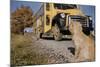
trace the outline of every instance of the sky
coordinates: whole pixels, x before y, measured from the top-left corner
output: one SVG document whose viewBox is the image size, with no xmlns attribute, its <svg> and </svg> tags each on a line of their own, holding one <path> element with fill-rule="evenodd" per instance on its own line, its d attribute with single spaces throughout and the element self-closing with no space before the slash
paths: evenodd
<svg viewBox="0 0 100 67">
<path fill-rule="evenodd" d="M 88 15 L 92 17 L 93 19 L 94 24 L 95 22 L 95 6 L 91 5 L 93 6 L 87 5 L 80 5 L 79 7 L 83 12 L 84 13 L 86 14 L 84 15 Z"/>
<path fill-rule="evenodd" d="M 17 8 L 21 7 L 21 5 L 28 6 L 32 9 L 33 12 L 35 12 L 41 7 L 42 3 L 38 2 L 34 2 L 28 1 L 29 2 L 25 1 L 19 1 L 11 0 L 10 9 L 11 7 L 11 12 L 15 11 Z"/>
<path fill-rule="evenodd" d="M 19 1 L 11 0 L 11 5 L 10 3 L 11 11 L 12 13 L 14 11 L 22 5 L 29 6 L 32 10 L 35 14 L 36 12 L 36 10 L 37 12 L 40 7 L 41 7 L 42 3 L 38 2 L 35 2 L 31 1 L 33 2 L 29 1 Z M 94 24 L 95 22 L 95 6 L 85 5 L 79 5 L 79 7 L 83 12 L 83 13 L 92 17 L 93 19 Z"/>
</svg>

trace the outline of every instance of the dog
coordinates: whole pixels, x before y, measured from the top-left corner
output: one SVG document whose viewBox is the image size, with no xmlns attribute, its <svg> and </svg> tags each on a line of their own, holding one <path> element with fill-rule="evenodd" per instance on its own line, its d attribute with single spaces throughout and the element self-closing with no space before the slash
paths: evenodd
<svg viewBox="0 0 100 67">
<path fill-rule="evenodd" d="M 94 39 L 91 37 L 84 34 L 82 30 L 82 26 L 80 22 L 74 21 L 76 22 L 72 21 L 71 22 L 69 26 L 69 29 L 72 34 L 72 40 L 74 41 L 75 47 L 75 56 L 76 62 L 80 62 L 89 61 L 94 61 L 95 59 L 95 46 Z"/>
</svg>

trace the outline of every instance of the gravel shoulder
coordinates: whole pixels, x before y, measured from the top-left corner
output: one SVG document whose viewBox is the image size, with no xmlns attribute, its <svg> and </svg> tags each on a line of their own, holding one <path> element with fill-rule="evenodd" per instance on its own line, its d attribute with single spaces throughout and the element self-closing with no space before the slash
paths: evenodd
<svg viewBox="0 0 100 67">
<path fill-rule="evenodd" d="M 42 39 L 37 40 L 34 42 L 38 44 L 34 47 L 38 47 L 39 48 L 38 52 L 41 54 L 48 55 L 49 60 L 48 58 L 48 64 L 50 64 L 53 63 L 51 64 L 56 63 L 69 63 L 74 61 L 74 57 L 71 51 L 74 51 L 74 46 L 75 48 L 73 41 L 70 39 L 68 39 L 64 38 L 64 39 L 60 41 L 56 41 L 51 37 L 45 37 Z M 34 36 L 33 38 L 35 38 Z"/>
</svg>

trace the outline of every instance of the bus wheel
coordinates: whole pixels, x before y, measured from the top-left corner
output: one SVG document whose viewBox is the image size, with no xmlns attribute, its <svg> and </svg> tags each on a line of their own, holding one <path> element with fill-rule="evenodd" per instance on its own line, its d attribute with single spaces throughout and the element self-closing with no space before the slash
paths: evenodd
<svg viewBox="0 0 100 67">
<path fill-rule="evenodd" d="M 54 27 L 53 25 L 53 33 L 54 39 L 58 41 L 62 39 L 62 33 L 60 33 L 60 30 L 57 24 L 56 23 Z"/>
</svg>

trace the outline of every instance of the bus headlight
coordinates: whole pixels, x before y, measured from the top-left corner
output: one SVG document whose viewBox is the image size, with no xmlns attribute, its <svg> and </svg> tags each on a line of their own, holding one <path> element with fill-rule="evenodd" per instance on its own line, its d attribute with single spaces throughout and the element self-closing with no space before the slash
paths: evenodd
<svg viewBox="0 0 100 67">
<path fill-rule="evenodd" d="M 65 14 L 63 13 L 62 13 L 59 15 L 63 18 L 65 18 Z"/>
<path fill-rule="evenodd" d="M 89 17 L 89 20 L 92 20 L 92 17 Z"/>
</svg>

